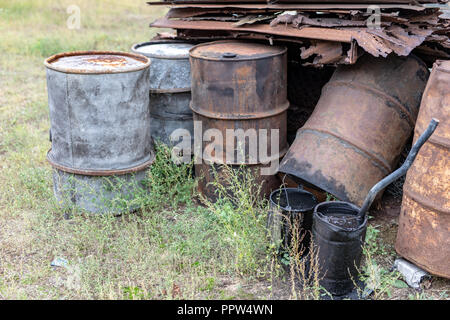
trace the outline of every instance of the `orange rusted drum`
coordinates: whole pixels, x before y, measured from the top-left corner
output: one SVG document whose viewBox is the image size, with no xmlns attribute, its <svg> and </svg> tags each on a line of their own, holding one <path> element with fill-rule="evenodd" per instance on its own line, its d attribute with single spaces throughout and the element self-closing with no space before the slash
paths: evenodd
<svg viewBox="0 0 450 320">
<path fill-rule="evenodd" d="M 429 73 L 424 63 L 417 58 L 392 56 L 385 59 L 364 55 L 355 65 L 338 67 L 331 79 L 322 90 L 322 94 L 313 113 L 303 127 L 298 130 L 296 138 L 280 166 L 280 172 L 289 174 L 326 191 L 341 200 L 361 206 L 371 187 L 394 170 L 401 152 L 415 125 L 420 101 Z"/>
<path fill-rule="evenodd" d="M 395 248 L 399 254 L 429 272 L 443 277 L 450 278 L 450 61 L 436 61 L 422 99 L 421 106 L 415 129 L 414 141 L 426 129 L 429 122 L 432 117 L 440 120 L 438 128 L 421 149 L 414 163 L 407 174 L 403 190 L 403 197 L 401 211 L 399 219 L 399 226 Z"/>
<path fill-rule="evenodd" d="M 192 99 L 191 106 L 194 116 L 194 125 L 195 137 L 194 148 L 196 174 L 203 177 L 199 183 L 199 190 L 211 199 L 215 199 L 214 188 L 208 184 L 213 178 L 211 171 L 212 165 L 220 169 L 220 164 L 225 163 L 234 167 L 244 164 L 254 169 L 256 181 L 261 185 L 263 194 L 268 195 L 272 189 L 279 186 L 279 181 L 274 172 L 268 175 L 261 174 L 260 168 L 266 166 L 268 161 L 278 161 L 286 152 L 288 147 L 286 137 L 286 112 L 289 106 L 287 98 L 286 48 L 241 41 L 217 41 L 198 45 L 190 50 Z M 277 130 L 278 135 L 273 130 Z"/>
</svg>

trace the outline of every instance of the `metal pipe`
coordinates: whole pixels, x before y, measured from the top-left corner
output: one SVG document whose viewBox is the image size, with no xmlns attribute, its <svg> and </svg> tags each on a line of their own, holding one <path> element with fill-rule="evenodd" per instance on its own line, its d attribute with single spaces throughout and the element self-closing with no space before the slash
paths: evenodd
<svg viewBox="0 0 450 320">
<path fill-rule="evenodd" d="M 397 179 L 405 174 L 411 166 L 415 159 L 419 151 L 422 146 L 428 139 L 432 135 L 439 123 L 439 121 L 433 117 L 428 127 L 418 139 L 411 149 L 405 161 L 402 166 L 389 175 L 384 178 L 372 187 L 365 199 L 363 204 L 358 214 L 358 217 L 362 218 L 366 213 L 370 207 L 376 196 L 376 195 L 388 185 Z"/>
</svg>

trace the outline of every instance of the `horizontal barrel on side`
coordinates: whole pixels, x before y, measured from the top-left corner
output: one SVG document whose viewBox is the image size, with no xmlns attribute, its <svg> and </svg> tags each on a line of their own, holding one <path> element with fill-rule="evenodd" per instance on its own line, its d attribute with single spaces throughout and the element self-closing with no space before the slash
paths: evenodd
<svg viewBox="0 0 450 320">
<path fill-rule="evenodd" d="M 319 101 L 313 113 L 303 127 L 298 130 L 296 138 L 280 166 L 280 172 L 290 174 L 330 193 L 341 200 L 351 202 L 360 206 L 371 187 L 394 170 L 400 154 L 414 127 L 418 112 L 421 96 L 428 78 L 428 71 L 424 63 L 414 57 L 402 57 L 376 58 L 366 55 L 359 59 L 355 65 L 347 66 L 339 66 L 329 82 L 324 87 Z"/>
</svg>

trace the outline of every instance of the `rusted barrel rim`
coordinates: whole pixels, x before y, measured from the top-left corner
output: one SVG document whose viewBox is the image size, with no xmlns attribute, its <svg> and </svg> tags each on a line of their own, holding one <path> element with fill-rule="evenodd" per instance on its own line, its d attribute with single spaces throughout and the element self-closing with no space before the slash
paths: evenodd
<svg viewBox="0 0 450 320">
<path fill-rule="evenodd" d="M 318 204 L 318 202 L 316 198 L 312 193 L 307 191 L 300 188 L 294 188 L 290 187 L 292 188 L 282 188 L 272 191 L 269 197 L 270 206 L 271 205 L 277 207 L 284 211 L 288 211 L 291 213 L 306 213 L 309 211 L 313 211 L 313 210 Z M 303 208 L 299 209 L 289 208 L 289 210 L 286 206 L 282 206 L 274 200 L 275 195 L 279 193 L 286 193 L 291 191 L 296 192 L 309 196 L 312 200 L 313 200 L 315 204 L 310 207 Z"/>
<path fill-rule="evenodd" d="M 124 73 L 137 71 L 145 69 L 149 67 L 152 61 L 147 57 L 141 54 L 130 53 L 126 52 L 116 51 L 73 51 L 69 52 L 56 54 L 48 58 L 44 61 L 44 65 L 48 68 L 57 71 L 65 73 L 82 74 L 105 74 Z M 82 56 L 84 55 L 109 55 L 124 56 L 129 57 L 142 62 L 144 64 L 140 66 L 118 69 L 116 70 L 106 69 L 103 71 L 99 71 L 97 70 L 93 71 L 59 67 L 55 67 L 52 63 L 60 58 L 74 56 Z"/>
<path fill-rule="evenodd" d="M 155 54 L 147 53 L 143 53 L 136 50 L 137 48 L 149 45 L 158 44 L 183 43 L 190 44 L 196 46 L 192 43 L 181 40 L 156 40 L 154 41 L 150 41 L 141 43 L 137 43 L 132 46 L 131 49 L 132 53 L 143 55 L 147 57 L 152 58 L 171 60 L 188 60 L 189 58 L 189 50 L 186 56 L 175 56 L 165 55 L 163 56 Z"/>
<path fill-rule="evenodd" d="M 222 40 L 218 41 L 215 41 L 203 43 L 197 45 L 190 49 L 189 52 L 190 57 L 198 59 L 214 61 L 229 62 L 256 60 L 271 58 L 277 56 L 283 55 L 287 52 L 287 48 L 280 46 L 274 46 L 281 49 L 280 52 L 269 54 L 262 56 L 245 57 L 227 58 L 226 59 L 220 58 L 207 57 L 193 54 L 193 51 L 200 47 L 205 46 L 222 43 L 239 43 L 248 44 L 248 41 L 232 40 Z M 252 42 L 260 44 L 262 43 L 256 42 Z"/>
<path fill-rule="evenodd" d="M 450 149 L 450 140 L 445 138 L 438 135 L 434 136 L 434 135 L 428 139 L 427 143 L 430 143 L 442 148 Z M 414 131 L 415 134 L 419 135 L 425 131 L 424 129 L 419 126 L 421 125 L 416 125 L 416 127 Z"/>
<path fill-rule="evenodd" d="M 433 69 L 441 71 L 441 72 L 450 73 L 450 69 L 443 67 L 442 64 L 446 64 L 448 63 L 450 64 L 449 60 L 438 60 L 434 62 L 434 67 Z"/>
<path fill-rule="evenodd" d="M 383 172 L 383 174 L 388 175 L 393 169 L 386 160 L 376 154 L 367 150 L 361 146 L 355 141 L 348 137 L 343 137 L 336 134 L 327 130 L 323 130 L 306 125 L 302 126 L 297 132 L 296 137 L 300 135 L 302 132 L 308 133 L 312 133 L 316 132 L 327 135 L 333 137 L 338 140 L 341 144 L 343 143 L 347 145 L 360 151 L 367 159 L 371 160 L 373 164 Z"/>
<path fill-rule="evenodd" d="M 350 202 L 350 200 L 345 192 L 338 194 L 335 187 L 333 186 L 330 187 L 329 183 L 323 179 L 316 181 L 312 179 L 310 175 L 299 175 L 297 171 L 292 168 L 292 166 L 284 166 L 280 165 L 278 172 L 283 174 L 292 176 L 298 178 L 304 182 L 313 186 L 320 189 L 325 192 L 325 191 L 337 197 L 341 200 L 346 202 Z M 284 163 L 287 159 L 286 158 L 282 160 Z"/>
<path fill-rule="evenodd" d="M 435 211 L 446 214 L 450 214 L 450 210 L 447 209 L 443 207 L 438 206 L 437 204 L 423 196 L 413 191 L 409 189 L 411 188 L 404 188 L 403 193 L 407 195 L 410 198 L 423 207 L 427 208 L 429 210 Z"/>
<path fill-rule="evenodd" d="M 336 225 L 332 224 L 325 220 L 326 215 L 321 212 L 320 208 L 325 206 L 342 205 L 348 206 L 349 210 L 353 210 L 356 212 L 354 216 L 356 217 L 358 212 L 360 208 L 350 202 L 344 201 L 326 201 L 316 205 L 313 212 L 314 218 L 318 219 L 324 222 L 331 230 L 336 231 L 342 231 L 352 233 L 357 232 L 367 227 L 368 215 L 365 216 L 362 223 L 356 228 L 350 231 L 346 229 Z"/>
<path fill-rule="evenodd" d="M 243 114 L 235 115 L 227 114 L 229 115 L 220 115 L 216 112 L 212 112 L 203 110 L 201 110 L 193 105 L 191 99 L 190 105 L 190 109 L 197 114 L 211 119 L 226 120 L 241 120 L 256 119 L 260 119 L 275 116 L 280 114 L 286 111 L 289 107 L 290 103 L 286 102 L 279 107 L 271 110 L 267 112 L 263 112 Z"/>
<path fill-rule="evenodd" d="M 275 155 L 273 155 L 269 156 L 267 160 L 268 160 L 267 163 L 260 162 L 254 163 L 227 163 L 222 159 L 218 157 L 211 157 L 207 158 L 203 157 L 202 159 L 204 163 L 208 164 L 229 165 L 234 165 L 232 166 L 239 165 L 251 166 L 260 165 L 264 165 L 269 163 L 275 160 L 276 159 L 281 159 L 284 157 L 288 150 L 288 148 L 286 147 Z"/>
<path fill-rule="evenodd" d="M 191 88 L 189 87 L 185 87 L 187 88 L 180 88 L 162 89 L 151 89 L 149 90 L 151 94 L 157 94 L 166 93 L 170 94 L 183 93 L 191 92 Z"/>
<path fill-rule="evenodd" d="M 331 87 L 338 86 L 344 86 L 363 89 L 367 92 L 369 92 L 374 95 L 382 97 L 387 100 L 394 104 L 398 109 L 400 111 L 405 114 L 409 125 L 414 129 L 415 124 L 415 120 L 412 115 L 408 108 L 395 99 L 384 92 L 380 90 L 364 84 L 362 83 L 357 83 L 346 81 L 338 80 L 340 81 L 330 81 L 323 87 L 323 91 L 327 90 Z"/>
<path fill-rule="evenodd" d="M 449 279 L 449 278 L 448 274 L 443 273 L 439 271 L 440 270 L 431 265 L 422 263 L 422 262 L 417 259 L 412 255 L 410 253 L 408 250 L 403 250 L 403 247 L 396 242 L 394 247 L 396 251 L 400 256 L 404 257 L 408 260 L 413 263 L 417 266 L 427 271 L 436 276 L 445 278 Z"/>
<path fill-rule="evenodd" d="M 75 174 L 91 176 L 102 176 L 121 175 L 135 172 L 140 171 L 150 166 L 154 162 L 155 158 L 155 153 L 152 151 L 150 155 L 150 159 L 139 165 L 129 168 L 114 170 L 105 170 L 83 169 L 78 169 L 72 168 L 55 163 L 49 156 L 51 148 L 47 151 L 47 160 L 51 166 L 62 171 Z"/>
</svg>

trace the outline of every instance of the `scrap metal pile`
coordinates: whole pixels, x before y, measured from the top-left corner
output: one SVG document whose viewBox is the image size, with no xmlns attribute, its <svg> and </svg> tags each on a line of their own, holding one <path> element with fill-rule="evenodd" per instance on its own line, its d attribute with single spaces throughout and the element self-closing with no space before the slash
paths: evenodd
<svg viewBox="0 0 450 320">
<path fill-rule="evenodd" d="M 266 3 L 260 0 L 229 0 L 209 1 L 205 0 L 183 1 L 172 0 L 160 2 L 148 2 L 149 5 L 166 5 L 171 7 L 166 16 L 151 23 L 151 27 L 176 29 L 177 35 L 162 34 L 160 38 L 172 38 L 202 41 L 220 39 L 260 39 L 272 42 L 293 42 L 300 45 L 300 55 L 305 65 L 321 66 L 325 64 L 353 64 L 365 51 L 376 57 L 394 53 L 400 56 L 408 56 L 412 51 L 428 62 L 432 62 L 436 59 L 450 59 L 450 8 L 447 1 L 427 0 L 419 2 L 400 0 L 358 0 L 343 4 L 330 0 L 318 3 L 302 0 L 285 0 L 286 3 Z"/>
</svg>

